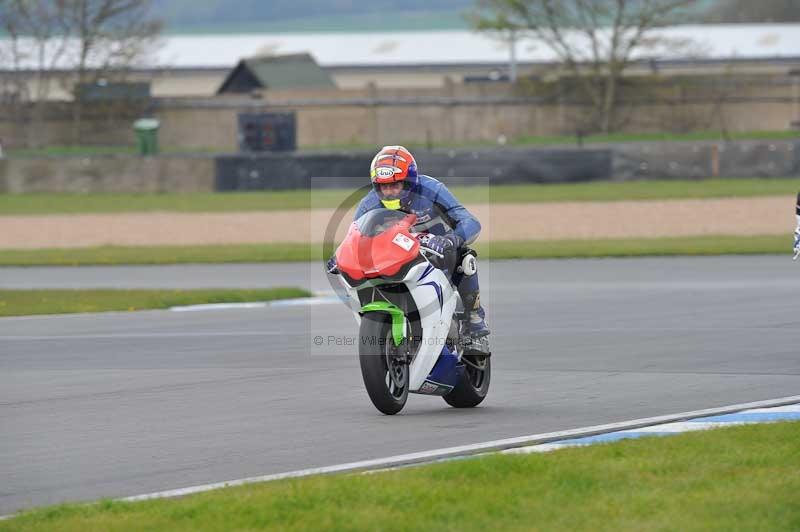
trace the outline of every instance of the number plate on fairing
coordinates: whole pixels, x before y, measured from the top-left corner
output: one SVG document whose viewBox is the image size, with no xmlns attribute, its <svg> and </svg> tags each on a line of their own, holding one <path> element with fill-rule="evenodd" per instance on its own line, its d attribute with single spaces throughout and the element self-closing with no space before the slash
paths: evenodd
<svg viewBox="0 0 800 532">
<path fill-rule="evenodd" d="M 419 389 L 416 393 L 420 394 L 431 395 L 445 395 L 450 392 L 454 388 L 452 386 L 448 386 L 430 381 L 426 380 Z"/>
<path fill-rule="evenodd" d="M 393 239 L 392 242 L 406 251 L 410 251 L 414 245 L 414 241 L 410 238 L 404 234 L 398 232 Z"/>
</svg>

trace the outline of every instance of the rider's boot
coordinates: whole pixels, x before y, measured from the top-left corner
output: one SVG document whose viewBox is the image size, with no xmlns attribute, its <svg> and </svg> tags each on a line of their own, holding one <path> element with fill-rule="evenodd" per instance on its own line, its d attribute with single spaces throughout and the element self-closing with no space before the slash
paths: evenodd
<svg viewBox="0 0 800 532">
<path fill-rule="evenodd" d="M 463 302 L 465 312 L 468 317 L 468 332 L 471 337 L 475 339 L 490 335 L 490 331 L 485 319 L 485 312 L 480 301 L 480 292 L 478 284 L 477 274 L 463 279 L 458 288 Z"/>
<path fill-rule="evenodd" d="M 485 319 L 485 312 L 480 303 L 480 295 L 478 291 L 472 294 L 468 294 L 464 301 L 467 316 L 466 325 L 466 338 L 464 346 L 467 354 L 476 355 L 491 355 L 491 350 L 489 339 L 490 331 Z"/>
<path fill-rule="evenodd" d="M 485 319 L 485 311 L 479 304 L 478 308 L 469 312 L 469 332 L 471 337 L 478 338 L 489 335 L 490 331 Z M 479 300 L 479 294 L 478 296 L 478 302 Z"/>
</svg>

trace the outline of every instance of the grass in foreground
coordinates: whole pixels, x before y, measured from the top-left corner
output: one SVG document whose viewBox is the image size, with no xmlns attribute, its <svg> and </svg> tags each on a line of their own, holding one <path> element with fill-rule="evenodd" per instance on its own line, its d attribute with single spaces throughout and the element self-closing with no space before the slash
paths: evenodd
<svg viewBox="0 0 800 532">
<path fill-rule="evenodd" d="M 11 316 L 116 311 L 131 311 L 151 309 L 163 309 L 175 306 L 212 303 L 250 302 L 311 296 L 308 291 L 297 288 L 272 288 L 251 290 L 215 289 L 193 290 L 120 290 L 100 289 L 78 290 L 0 290 L 0 317 Z"/>
<path fill-rule="evenodd" d="M 285 210 L 303 210 L 314 208 L 339 207 L 350 195 L 356 203 L 364 192 L 353 195 L 353 191 L 333 189 L 235 193 L 148 194 L 26 194 L 22 195 L 0 194 L 0 215 L 147 212 L 231 212 Z M 493 203 L 527 203 L 573 201 L 606 201 L 660 199 L 690 199 L 773 196 L 780 195 L 794 196 L 800 188 L 800 179 L 796 178 L 748 179 L 716 179 L 700 181 L 662 181 L 606 182 L 542 185 L 511 185 L 452 187 L 453 192 L 464 204 Z"/>
<path fill-rule="evenodd" d="M 341 475 L 271 482 L 209 492 L 181 499 L 126 503 L 107 501 L 94 505 L 65 505 L 33 511 L 13 520 L 0 522 L 0 530 L 30 531 L 45 530 L 79 531 L 88 530 L 255 530 L 260 529 L 317 530 L 608 530 L 620 531 L 663 530 L 800 530 L 800 421 L 765 425 L 742 426 L 666 437 L 654 437 L 524 456 L 497 455 L 369 475 Z"/>
<path fill-rule="evenodd" d="M 792 238 L 788 235 L 734 236 L 710 236 L 638 239 L 551 240 L 478 242 L 476 247 L 482 259 L 622 257 L 686 255 L 775 254 L 787 254 Z M 297 243 L 292 244 L 126 247 L 113 247 L 25 250 L 0 250 L 0 266 L 72 266 L 95 265 L 210 263 L 245 263 L 300 262 L 321 259 L 320 247 Z"/>
</svg>

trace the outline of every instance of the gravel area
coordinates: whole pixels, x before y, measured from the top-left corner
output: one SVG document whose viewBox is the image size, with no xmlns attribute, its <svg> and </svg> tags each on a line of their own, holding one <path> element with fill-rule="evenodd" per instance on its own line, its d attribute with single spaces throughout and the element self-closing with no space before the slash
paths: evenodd
<svg viewBox="0 0 800 532">
<path fill-rule="evenodd" d="M 732 235 L 787 234 L 795 227 L 794 211 L 795 197 L 781 197 L 602 202 L 574 202 L 531 204 L 488 204 L 468 206 L 483 224 L 482 240 L 573 239 L 680 236 L 719 234 Z M 86 247 L 106 245 L 130 246 L 147 245 L 200 245 L 322 241 L 334 213 L 330 209 L 307 211 L 287 211 L 232 213 L 146 213 L 26 216 L 0 216 L 0 249 L 21 249 Z M 346 212 L 338 229 L 339 238 L 345 232 L 352 214 Z"/>
</svg>

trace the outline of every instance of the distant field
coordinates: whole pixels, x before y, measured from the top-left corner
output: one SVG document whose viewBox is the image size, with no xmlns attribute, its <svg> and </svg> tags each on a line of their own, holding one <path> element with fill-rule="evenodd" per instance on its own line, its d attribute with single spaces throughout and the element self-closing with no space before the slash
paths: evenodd
<svg viewBox="0 0 800 532">
<path fill-rule="evenodd" d="M 363 192 L 354 194 L 351 190 L 299 190 L 295 191 L 281 191 L 234 193 L 154 194 L 149 195 L 119 194 L 50 194 L 0 195 L 0 215 L 29 215 L 78 213 L 165 212 L 218 212 L 296 210 L 337 206 L 352 195 L 351 201 L 357 201 Z M 642 181 L 618 183 L 604 182 L 549 185 L 500 185 L 496 186 L 452 187 L 452 191 L 464 204 L 491 203 L 523 203 L 573 201 L 603 201 L 659 199 L 713 198 L 794 195 L 800 190 L 800 178 L 771 178 L 767 179 L 719 179 L 699 181 Z"/>
<path fill-rule="evenodd" d="M 216 490 L 186 497 L 130 503 L 107 500 L 92 505 L 68 504 L 33 510 L 11 520 L 0 521 L 0 531 L 172 530 L 201 531 L 246 530 L 477 530 L 706 531 L 756 530 L 773 531 L 797 531 L 800 527 L 800 421 L 742 426 L 661 437 L 651 437 L 524 455 L 492 455 L 364 475 L 352 474 L 290 479 Z"/>
<path fill-rule="evenodd" d="M 218 22 L 210 21 L 205 24 L 188 25 L 176 16 L 166 29 L 169 35 L 194 34 L 198 35 L 217 34 L 268 33 L 300 33 L 323 32 L 349 33 L 374 32 L 386 23 L 385 13 L 377 12 L 367 12 L 359 15 L 333 14 L 323 15 L 310 15 L 300 19 L 290 19 L 230 22 Z M 422 31 L 461 30 L 468 29 L 469 26 L 460 9 L 445 11 L 398 11 L 392 13 L 392 32 L 413 31 Z"/>
<path fill-rule="evenodd" d="M 515 241 L 501 241 L 475 245 L 482 259 L 555 258 L 621 257 L 686 255 L 773 254 L 789 254 L 791 235 L 787 235 L 739 236 L 710 236 L 644 239 L 639 238 L 619 239 Z M 320 247 L 301 244 L 265 244 L 261 245 L 120 247 L 20 250 L 0 250 L 0 266 L 36 266 L 40 265 L 63 266 L 142 264 L 221 263 L 252 263 L 322 261 Z"/>
</svg>

